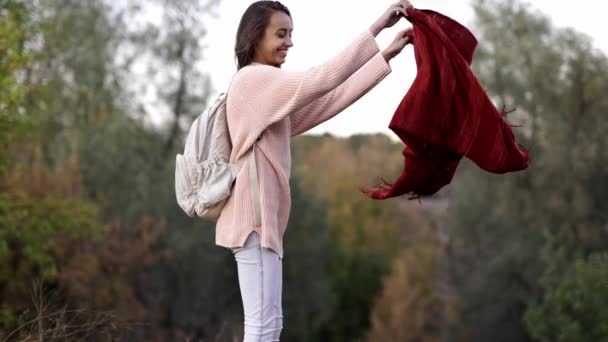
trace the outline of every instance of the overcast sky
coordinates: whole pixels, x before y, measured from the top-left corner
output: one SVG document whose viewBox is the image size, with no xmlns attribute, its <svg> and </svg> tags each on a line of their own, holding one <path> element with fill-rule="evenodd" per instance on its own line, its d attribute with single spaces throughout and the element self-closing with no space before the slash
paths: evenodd
<svg viewBox="0 0 608 342">
<path fill-rule="evenodd" d="M 293 40 L 294 44 L 282 69 L 296 71 L 303 70 L 322 62 L 334 55 L 358 34 L 370 26 L 394 0 L 355 1 L 335 0 L 285 0 L 281 2 L 290 9 L 294 24 Z M 370 133 L 381 132 L 394 135 L 388 128 L 391 116 L 414 79 L 415 73 L 415 64 L 411 46 L 408 46 L 402 53 L 391 61 L 392 73 L 365 96 L 336 117 L 312 130 L 311 134 L 328 132 L 340 136 L 346 136 L 355 133 Z M 222 0 L 218 10 L 219 17 L 208 22 L 208 34 L 204 41 L 207 45 L 204 64 L 208 67 L 216 91 L 222 91 L 227 87 L 232 76 L 236 70 L 233 50 L 236 31 L 241 15 L 253 1 L 237 0 Z M 553 24 L 559 27 L 572 27 L 592 37 L 595 46 L 606 52 L 608 48 L 604 2 L 595 0 L 580 0 L 575 3 L 561 0 L 535 0 L 530 2 L 531 6 L 551 18 Z M 414 6 L 438 11 L 451 17 L 471 28 L 473 13 L 468 0 L 412 0 Z M 383 31 L 377 38 L 381 49 L 388 45 L 399 30 L 409 26 L 409 22 L 404 20 L 392 28 Z"/>
</svg>

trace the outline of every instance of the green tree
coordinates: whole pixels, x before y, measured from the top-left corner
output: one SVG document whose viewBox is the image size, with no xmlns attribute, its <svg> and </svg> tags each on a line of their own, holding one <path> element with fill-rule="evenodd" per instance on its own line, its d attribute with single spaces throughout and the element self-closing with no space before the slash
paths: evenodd
<svg viewBox="0 0 608 342">
<path fill-rule="evenodd" d="M 24 42 L 29 29 L 27 20 L 28 6 L 24 3 L 17 1 L 1 1 L 0 6 L 0 121 L 0 174 L 6 172 L 9 165 L 13 160 L 11 151 L 24 123 L 24 119 L 20 112 L 22 102 L 27 90 L 18 80 L 18 73 L 23 71 L 30 59 L 30 55 L 25 51 Z"/>
<path fill-rule="evenodd" d="M 134 11 L 125 11 L 121 18 L 129 29 L 128 51 L 133 51 L 127 58 L 129 68 L 139 62 L 143 62 L 146 69 L 144 86 L 154 97 L 153 112 L 145 105 L 136 107 L 142 116 L 163 115 L 167 124 L 161 129 L 165 143 L 162 154 L 167 157 L 181 147 L 185 133 L 196 116 L 200 114 L 208 102 L 208 98 L 212 91 L 211 81 L 204 64 L 204 47 L 201 40 L 207 35 L 206 19 L 213 15 L 220 0 L 190 0 L 174 2 L 161 0 L 147 1 L 132 1 Z M 160 13 L 160 18 L 148 19 L 153 12 Z M 133 27 L 132 22 L 140 23 L 144 28 Z M 137 79 L 133 72 L 129 72 L 132 81 Z"/>
<path fill-rule="evenodd" d="M 81 136 L 84 127 L 98 127 L 122 114 L 119 110 L 121 104 L 123 89 L 114 60 L 114 54 L 120 38 L 121 26 L 109 16 L 110 8 L 101 0 L 90 1 L 58 0 L 32 2 L 32 9 L 29 17 L 36 30 L 26 37 L 32 58 L 24 72 L 24 83 L 28 88 L 28 93 L 23 104 L 26 114 L 37 124 L 31 140 L 41 143 L 46 161 L 59 164 L 70 158 L 73 149 L 78 147 L 81 142 L 87 139 L 86 135 Z"/>
<path fill-rule="evenodd" d="M 328 312 L 317 324 L 315 340 L 332 341 L 345 341 L 363 339 L 371 325 L 370 316 L 376 300 L 381 293 L 384 284 L 383 280 L 389 271 L 393 260 L 400 252 L 400 248 L 412 241 L 413 233 L 419 229 L 422 220 L 419 204 L 403 199 L 395 199 L 384 201 L 373 201 L 358 191 L 361 187 L 373 185 L 378 176 L 398 175 L 402 166 L 401 145 L 380 134 L 376 135 L 358 135 L 347 138 L 336 138 L 329 135 L 319 136 L 304 136 L 296 138 L 293 145 L 294 164 L 293 172 L 301 188 L 321 199 L 326 206 L 329 232 L 333 251 L 331 261 L 326 269 L 330 291 Z"/>
<path fill-rule="evenodd" d="M 0 66 L 1 73 L 0 126 L 2 130 L 2 174 L 0 178 L 0 302 L 2 313 L 0 336 L 26 321 L 31 320 L 10 337 L 27 337 L 33 327 L 38 338 L 59 336 L 57 329 L 64 329 L 64 333 L 77 337 L 90 336 L 92 330 L 100 337 L 108 332 L 99 325 L 92 329 L 82 309 L 120 311 L 123 318 L 135 313 L 140 304 L 137 296 L 131 296 L 137 282 L 125 275 L 123 269 L 138 270 L 135 266 L 148 256 L 149 240 L 138 248 L 137 238 L 131 241 L 132 252 L 141 251 L 133 256 L 125 253 L 120 269 L 113 266 L 114 261 L 99 246 L 110 247 L 125 237 L 130 229 L 124 222 L 107 225 L 102 218 L 103 203 L 83 186 L 78 146 L 88 139 L 87 133 L 119 116 L 119 95 L 122 89 L 117 84 L 112 51 L 119 27 L 113 25 L 109 16 L 109 8 L 100 1 L 2 1 L 0 8 L 0 49 L 3 53 Z M 82 284 L 97 277 L 111 279 L 103 289 L 88 284 L 84 290 Z M 157 224 L 134 225 L 131 230 L 146 234 L 159 229 Z M 93 262 L 87 271 L 84 264 L 73 264 L 71 258 L 83 254 Z M 32 303 L 33 281 L 40 282 L 40 296 Z M 126 303 L 134 304 L 131 313 L 125 313 Z M 51 299 L 43 296 L 56 290 L 59 294 Z M 112 318 L 102 320 L 110 325 L 119 323 Z M 85 255 L 82 250 L 97 251 L 97 255 Z M 74 331 L 75 324 L 89 329 Z M 39 306 L 38 299 L 49 305 Z M 58 322 L 57 317 L 64 317 L 66 321 Z"/>
<path fill-rule="evenodd" d="M 448 228 L 446 220 L 446 208 L 444 201 L 421 209 L 416 202 L 411 202 L 404 213 L 408 216 L 410 223 L 402 243 L 400 253 L 393 261 L 391 271 L 384 280 L 382 292 L 375 302 L 371 316 L 371 328 L 367 336 L 367 341 L 444 341 L 451 340 L 448 327 L 454 323 L 458 304 L 451 287 L 448 273 L 449 261 L 447 255 L 451 244 L 445 239 Z"/>
<path fill-rule="evenodd" d="M 544 292 L 541 300 L 530 305 L 525 315 L 525 320 L 532 337 L 538 341 L 554 341 L 558 342 L 575 341 L 608 341 L 608 308 L 604 305 L 608 300 L 608 256 L 605 252 L 599 253 L 593 253 L 586 257 L 580 253 L 573 252 L 564 247 L 558 247 L 554 238 L 548 244 L 543 255 L 546 267 L 541 280 Z"/>
<path fill-rule="evenodd" d="M 297 177 L 293 177 L 290 181 L 292 202 L 292 208 L 289 223 L 284 237 L 285 255 L 283 262 L 283 311 L 285 317 L 284 330 L 280 336 L 287 341 L 318 341 L 315 327 L 319 326 L 331 314 L 331 276 L 328 271 L 335 254 L 335 249 L 330 236 L 327 214 L 325 203 L 317 194 L 304 191 Z"/>
<path fill-rule="evenodd" d="M 545 267 L 540 254 L 545 243 L 544 235 L 548 232 L 588 253 L 608 248 L 608 233 L 604 228 L 607 221 L 608 204 L 601 199 L 608 195 L 606 167 L 600 166 L 608 161 L 606 131 L 606 121 L 602 118 L 608 107 L 602 84 L 608 82 L 607 61 L 604 55 L 593 48 L 589 39 L 571 29 L 555 29 L 547 18 L 514 1 L 480 1 L 474 2 L 476 18 L 474 30 L 480 41 L 474 62 L 474 69 L 481 82 L 495 99 L 497 106 L 516 109 L 506 118 L 509 123 L 523 126 L 515 129 L 519 141 L 531 150 L 532 161 L 529 169 L 515 174 L 499 175 L 486 174 L 466 161 L 460 168 L 451 192 L 450 207 L 451 239 L 454 247 L 451 256 L 451 275 L 463 305 L 459 318 L 459 333 L 471 341 L 531 341 L 523 316 L 530 302 L 545 290 L 539 276 Z"/>
</svg>

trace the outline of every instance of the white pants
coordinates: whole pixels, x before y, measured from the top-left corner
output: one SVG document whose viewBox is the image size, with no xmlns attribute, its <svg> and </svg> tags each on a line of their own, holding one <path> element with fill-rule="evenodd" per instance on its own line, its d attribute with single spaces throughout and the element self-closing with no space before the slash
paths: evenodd
<svg viewBox="0 0 608 342">
<path fill-rule="evenodd" d="M 244 311 L 244 342 L 256 342 L 279 341 L 283 321 L 281 297 L 282 293 L 282 258 L 273 250 L 261 247 L 259 234 L 252 232 L 248 237 L 243 247 L 234 249 L 233 252 L 237 263 L 239 283 Z"/>
</svg>

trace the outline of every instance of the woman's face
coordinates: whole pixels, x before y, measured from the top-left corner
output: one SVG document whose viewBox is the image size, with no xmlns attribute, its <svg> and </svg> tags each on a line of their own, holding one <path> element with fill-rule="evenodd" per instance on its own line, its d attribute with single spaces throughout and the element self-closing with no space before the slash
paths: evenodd
<svg viewBox="0 0 608 342">
<path fill-rule="evenodd" d="M 281 11 L 275 11 L 271 16 L 269 24 L 266 29 L 262 40 L 257 44 L 255 53 L 254 62 L 280 67 L 285 61 L 288 49 L 293 46 L 291 39 L 292 31 L 293 31 L 291 19 L 287 14 Z"/>
</svg>

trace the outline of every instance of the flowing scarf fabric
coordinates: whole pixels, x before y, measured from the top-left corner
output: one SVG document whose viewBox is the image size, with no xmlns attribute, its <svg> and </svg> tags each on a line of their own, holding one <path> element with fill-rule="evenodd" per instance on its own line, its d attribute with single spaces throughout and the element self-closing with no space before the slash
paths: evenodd
<svg viewBox="0 0 608 342">
<path fill-rule="evenodd" d="M 498 111 L 473 73 L 470 67 L 477 41 L 474 35 L 465 27 L 448 17 L 430 10 L 408 9 L 408 19 L 413 25 L 413 29 L 407 33 L 412 36 L 417 67 L 416 78 L 392 117 L 389 127 L 407 145 L 403 152 L 405 167 L 393 185 L 385 181 L 371 190 L 361 190 L 373 199 L 383 199 L 408 194 L 413 197 L 432 195 L 451 182 L 462 157 L 467 156 L 483 170 L 494 173 L 503 173 L 527 169 L 529 161 L 528 152 L 516 143 L 511 127 L 503 120 L 506 113 Z"/>
</svg>

